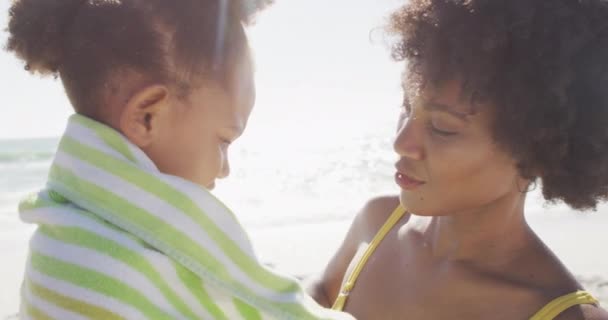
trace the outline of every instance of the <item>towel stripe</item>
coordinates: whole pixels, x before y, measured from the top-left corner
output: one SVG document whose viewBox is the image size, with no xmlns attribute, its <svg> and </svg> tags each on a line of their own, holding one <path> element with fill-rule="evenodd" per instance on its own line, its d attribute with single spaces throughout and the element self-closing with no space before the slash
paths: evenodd
<svg viewBox="0 0 608 320">
<path fill-rule="evenodd" d="M 54 319 L 39 309 L 34 307 L 27 301 L 24 302 L 25 306 L 25 311 L 30 319 L 37 320 L 54 320 Z"/>
<path fill-rule="evenodd" d="M 242 317 L 243 319 L 250 320 L 262 320 L 262 318 L 260 314 L 256 309 L 240 300 L 235 298 L 233 302 L 236 308 Z"/>
<path fill-rule="evenodd" d="M 149 302 L 177 317 L 183 318 L 170 304 L 164 297 L 160 291 L 141 273 L 122 262 L 89 249 L 54 240 L 46 235 L 44 230 L 39 231 L 31 248 L 42 255 L 52 254 L 57 261 L 97 274 L 102 277 L 107 279 L 111 279 L 122 286 L 138 292 Z"/>
<path fill-rule="evenodd" d="M 201 279 L 198 278 L 195 274 L 184 268 L 180 266 L 176 266 L 176 270 L 178 275 L 181 280 L 187 287 L 191 292 L 206 309 L 208 313 L 212 315 L 214 319 L 221 320 L 229 319 L 222 310 L 217 302 L 213 300 L 207 291 Z"/>
<path fill-rule="evenodd" d="M 96 136 L 102 139 L 108 147 L 112 148 L 132 162 L 137 162 L 137 160 L 134 156 L 129 147 L 127 142 L 118 135 L 117 132 L 113 132 L 109 127 L 104 130 L 98 130 L 99 124 L 87 118 L 83 117 L 72 117 L 74 124 L 70 129 L 75 131 L 71 133 L 71 136 L 83 136 L 82 132 L 78 132 L 78 125 L 81 125 L 94 131 Z"/>
<path fill-rule="evenodd" d="M 178 310 L 181 314 L 185 315 L 190 319 L 196 319 L 194 312 L 188 308 L 163 280 L 161 276 L 148 261 L 137 253 L 115 242 L 88 231 L 76 228 L 56 227 L 52 228 L 48 227 L 41 227 L 40 230 L 42 234 L 61 242 L 90 249 L 118 260 L 128 265 L 132 270 L 132 272 L 140 273 L 158 289 L 171 304 L 174 309 Z M 125 273 L 124 268 L 120 272 Z"/>
<path fill-rule="evenodd" d="M 76 312 L 73 312 L 77 309 L 67 309 L 62 306 L 57 304 L 53 301 L 49 300 L 44 297 L 37 294 L 32 291 L 30 286 L 24 287 L 25 297 L 32 306 L 44 313 L 51 318 L 62 319 L 87 320 L 87 317 Z"/>
<path fill-rule="evenodd" d="M 118 279 L 112 278 L 95 271 L 91 270 L 62 261 L 55 258 L 43 255 L 33 250 L 31 256 L 31 262 L 33 267 L 40 272 L 49 276 L 73 283 L 85 288 L 114 298 L 130 305 L 136 308 L 149 319 L 176 319 L 176 317 L 168 313 L 146 298 L 142 292 L 128 286 Z"/>
<path fill-rule="evenodd" d="M 146 317 L 137 309 L 117 299 L 72 283 L 64 281 L 54 277 L 43 274 L 34 269 L 30 263 L 26 272 L 27 278 L 31 282 L 58 293 L 59 294 L 104 309 L 110 310 L 125 319 L 146 319 Z"/>
<path fill-rule="evenodd" d="M 84 316 L 93 319 L 118 320 L 125 320 L 125 318 L 105 308 L 87 303 L 67 296 L 62 295 L 50 289 L 46 288 L 31 281 L 25 283 L 26 287 L 32 294 L 37 296 L 44 300 L 54 304 L 66 310 L 76 310 Z"/>
</svg>

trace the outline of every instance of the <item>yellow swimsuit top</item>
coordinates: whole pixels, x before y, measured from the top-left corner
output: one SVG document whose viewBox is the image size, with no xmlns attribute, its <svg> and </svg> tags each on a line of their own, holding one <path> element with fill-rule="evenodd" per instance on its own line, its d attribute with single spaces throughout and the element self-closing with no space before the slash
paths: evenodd
<svg viewBox="0 0 608 320">
<path fill-rule="evenodd" d="M 407 209 L 399 205 L 394 211 L 370 243 L 361 260 L 359 261 L 343 286 L 332 308 L 332 309 L 342 311 L 345 305 L 350 292 L 352 291 L 359 275 L 370 257 L 388 233 L 405 214 Z M 576 305 L 589 304 L 597 305 L 599 302 L 587 292 L 583 291 L 579 291 L 557 298 L 549 303 L 533 316 L 530 320 L 552 320 L 560 314 L 571 307 Z"/>
</svg>

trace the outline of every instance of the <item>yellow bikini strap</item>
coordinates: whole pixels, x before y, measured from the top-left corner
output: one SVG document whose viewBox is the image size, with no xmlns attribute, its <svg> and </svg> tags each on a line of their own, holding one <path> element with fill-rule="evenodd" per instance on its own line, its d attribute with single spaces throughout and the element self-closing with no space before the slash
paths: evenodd
<svg viewBox="0 0 608 320">
<path fill-rule="evenodd" d="M 344 285 L 341 291 L 331 309 L 342 311 L 350 292 L 353 288 L 357 280 L 359 275 L 370 257 L 388 233 L 405 214 L 406 210 L 403 206 L 399 205 L 394 211 L 370 243 L 363 256 L 360 260 Z"/>
<path fill-rule="evenodd" d="M 596 305 L 600 302 L 588 293 L 584 291 L 579 291 L 560 297 L 552 301 L 548 304 L 529 320 L 552 320 L 560 314 L 570 308 L 577 305 L 590 304 Z"/>
</svg>

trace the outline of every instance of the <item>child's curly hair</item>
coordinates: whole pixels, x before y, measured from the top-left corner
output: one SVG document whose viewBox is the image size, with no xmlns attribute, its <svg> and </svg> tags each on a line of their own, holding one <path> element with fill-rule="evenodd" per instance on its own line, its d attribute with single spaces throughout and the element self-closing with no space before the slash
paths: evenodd
<svg viewBox="0 0 608 320">
<path fill-rule="evenodd" d="M 542 183 L 544 197 L 550 201 L 560 200 L 577 209 L 595 209 L 598 203 L 608 199 L 608 0 L 410 0 L 407 4 L 393 14 L 388 27 L 389 34 L 396 37 L 393 49 L 394 59 L 407 61 L 407 78 L 418 84 L 428 83 L 438 85 L 446 81 L 460 79 L 468 96 L 492 108 L 494 116 L 493 134 L 496 142 L 510 152 L 518 162 L 519 171 L 523 177 L 533 179 L 538 178 Z"/>
<path fill-rule="evenodd" d="M 27 70 L 41 74 L 52 74 L 60 76 L 75 109 L 83 114 L 91 114 L 100 104 L 102 92 L 108 85 L 110 76 L 118 70 L 126 68 L 139 74 L 143 77 L 176 85 L 180 88 L 188 88 L 195 79 L 208 78 L 224 81 L 236 59 L 241 58 L 247 44 L 242 24 L 248 23 L 256 12 L 269 4 L 273 0 L 14 0 L 9 12 L 9 38 L 6 48 L 25 61 Z"/>
</svg>

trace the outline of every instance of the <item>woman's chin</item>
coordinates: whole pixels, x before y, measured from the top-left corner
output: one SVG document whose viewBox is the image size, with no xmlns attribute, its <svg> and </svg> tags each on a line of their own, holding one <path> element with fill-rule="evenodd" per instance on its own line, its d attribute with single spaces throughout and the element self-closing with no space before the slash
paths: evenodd
<svg viewBox="0 0 608 320">
<path fill-rule="evenodd" d="M 399 197 L 401 205 L 411 214 L 417 216 L 424 216 L 428 217 L 437 216 L 441 216 L 445 215 L 445 212 L 441 212 L 438 208 L 433 208 L 430 202 L 422 196 L 418 194 L 413 193 L 409 191 L 402 190 Z"/>
</svg>

